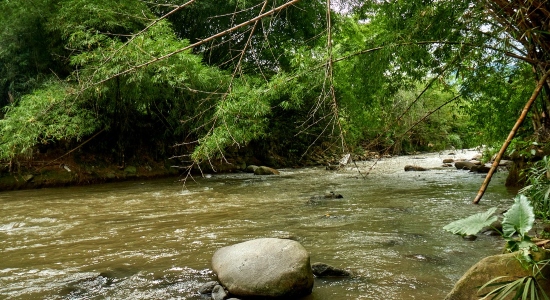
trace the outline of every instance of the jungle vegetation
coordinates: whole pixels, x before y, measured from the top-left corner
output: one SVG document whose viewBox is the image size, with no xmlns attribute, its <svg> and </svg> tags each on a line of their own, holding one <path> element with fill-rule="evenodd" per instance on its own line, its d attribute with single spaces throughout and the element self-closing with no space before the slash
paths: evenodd
<svg viewBox="0 0 550 300">
<path fill-rule="evenodd" d="M 397 0 L 391 1 L 321 0 L 122 0 L 118 1 L 50 0 L 3 0 L 0 6 L 0 161 L 30 160 L 35 152 L 48 147 L 73 147 L 99 134 L 87 146 L 89 150 L 107 153 L 121 159 L 145 150 L 159 157 L 190 155 L 187 162 L 191 166 L 222 158 L 227 153 L 245 147 L 297 161 L 315 149 L 338 148 L 344 152 L 379 151 L 394 153 L 502 144 L 539 81 L 541 89 L 527 119 L 515 137 L 517 145 L 530 145 L 534 140 L 541 145 L 548 141 L 550 82 L 545 76 L 550 70 L 550 3 L 540 0 L 447 0 Z"/>
</svg>

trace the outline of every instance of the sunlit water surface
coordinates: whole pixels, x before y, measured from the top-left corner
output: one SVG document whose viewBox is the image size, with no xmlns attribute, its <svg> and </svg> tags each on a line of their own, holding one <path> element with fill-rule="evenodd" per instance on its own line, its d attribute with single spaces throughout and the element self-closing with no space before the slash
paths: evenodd
<svg viewBox="0 0 550 300">
<path fill-rule="evenodd" d="M 514 195 L 504 187 L 505 173 L 497 173 L 480 205 L 470 204 L 484 177 L 451 168 L 440 168 L 422 172 L 403 172 L 404 165 L 413 164 L 429 167 L 440 167 L 442 158 L 448 155 L 429 154 L 387 159 L 378 162 L 366 179 L 361 177 L 374 162 L 357 162 L 358 169 L 350 167 L 339 171 L 327 171 L 322 167 L 298 169 L 283 169 L 280 176 L 256 176 L 249 174 L 225 174 L 189 181 L 185 187 L 173 179 L 129 182 L 82 187 L 0 192 L 0 299 L 204 299 L 196 292 L 199 285 L 214 278 L 209 263 L 215 250 L 221 247 L 260 237 L 290 237 L 300 242 L 310 253 L 312 262 L 323 262 L 354 271 L 355 276 L 350 279 L 316 279 L 313 294 L 303 300 L 356 299 L 442 299 L 464 272 L 482 257 L 498 253 L 503 243 L 499 238 L 482 235 L 472 243 L 443 231 L 442 227 L 452 221 L 494 206 L 506 208 Z M 342 194 L 345 198 L 308 203 L 311 196 L 323 195 L 327 190 Z M 454 157 L 472 158 L 474 152 L 458 152 Z"/>
</svg>

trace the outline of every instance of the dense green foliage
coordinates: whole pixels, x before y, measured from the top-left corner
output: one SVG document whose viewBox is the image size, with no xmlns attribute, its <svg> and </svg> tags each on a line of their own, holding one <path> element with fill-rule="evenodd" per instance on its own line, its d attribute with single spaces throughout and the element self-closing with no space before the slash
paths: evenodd
<svg viewBox="0 0 550 300">
<path fill-rule="evenodd" d="M 41 0 L 37 1 L 6 1 L 0 3 L 0 102 L 3 108 L 0 123 L 0 161 L 31 156 L 36 145 L 54 145 L 59 142 L 73 143 L 103 130 L 102 142 L 95 143 L 95 149 L 121 157 L 134 155 L 137 148 L 166 156 L 188 153 L 198 163 L 221 157 L 226 151 L 253 143 L 264 156 L 279 155 L 297 159 L 313 146 L 342 145 L 348 151 L 374 149 L 399 153 L 420 150 L 458 148 L 501 141 L 531 92 L 533 84 L 533 61 L 516 58 L 544 59 L 528 52 L 530 46 L 544 44 L 544 35 L 534 35 L 530 41 L 493 19 L 500 13 L 497 1 L 489 1 L 487 5 L 473 1 L 404 1 L 382 2 L 339 1 L 327 16 L 325 1 L 303 0 L 245 26 L 229 29 L 282 5 L 288 1 L 197 1 L 192 3 L 176 0 L 149 2 L 134 0 L 110 1 Z M 542 100 L 522 133 L 525 137 L 544 127 L 547 107 Z M 208 37 L 227 30 L 226 34 L 213 39 Z M 186 147 L 172 148 L 175 143 L 184 143 Z M 509 22 L 518 22 L 511 17 L 500 16 Z M 206 39 L 201 45 L 187 47 Z"/>
<path fill-rule="evenodd" d="M 536 162 L 530 169 L 526 170 L 527 184 L 524 188 L 518 192 L 528 197 L 533 205 L 536 216 L 545 220 L 550 220 L 550 162 L 549 158 L 545 156 L 542 160 Z"/>
</svg>

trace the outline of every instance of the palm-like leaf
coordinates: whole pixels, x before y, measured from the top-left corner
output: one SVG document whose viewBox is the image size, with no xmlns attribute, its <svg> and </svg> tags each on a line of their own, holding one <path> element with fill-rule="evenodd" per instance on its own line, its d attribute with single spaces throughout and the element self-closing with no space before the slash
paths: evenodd
<svg viewBox="0 0 550 300">
<path fill-rule="evenodd" d="M 478 233 L 483 228 L 490 225 L 497 220 L 497 217 L 492 215 L 496 212 L 496 208 L 494 207 L 486 211 L 487 212 L 478 213 L 469 217 L 455 221 L 442 228 L 454 234 L 467 235 L 474 235 Z"/>
<path fill-rule="evenodd" d="M 510 209 L 504 214 L 503 225 L 503 233 L 505 237 L 511 237 L 514 233 L 518 233 L 522 237 L 531 229 L 535 218 L 533 208 L 530 203 L 528 199 L 523 195 L 519 195 Z"/>
</svg>

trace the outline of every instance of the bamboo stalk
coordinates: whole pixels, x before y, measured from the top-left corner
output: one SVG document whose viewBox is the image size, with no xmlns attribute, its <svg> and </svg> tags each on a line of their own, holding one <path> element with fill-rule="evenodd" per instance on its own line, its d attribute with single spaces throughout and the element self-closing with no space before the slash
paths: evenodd
<svg viewBox="0 0 550 300">
<path fill-rule="evenodd" d="M 526 117 L 529 110 L 541 91 L 544 84 L 550 73 L 549 69 L 539 81 L 532 95 L 524 107 L 519 117 L 502 146 L 495 159 L 491 167 L 474 200 L 473 199 L 473 204 L 478 204 L 480 200 L 484 194 L 491 179 L 498 166 L 503 155 L 521 125 Z"/>
</svg>

